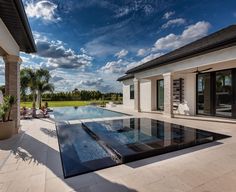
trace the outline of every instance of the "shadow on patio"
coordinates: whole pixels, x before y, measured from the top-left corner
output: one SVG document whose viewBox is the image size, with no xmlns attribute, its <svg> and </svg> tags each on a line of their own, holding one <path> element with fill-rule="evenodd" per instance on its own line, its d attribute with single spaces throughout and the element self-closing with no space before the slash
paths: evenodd
<svg viewBox="0 0 236 192">
<path fill-rule="evenodd" d="M 71 191 L 75 190 L 88 191 L 129 191 L 133 192 L 137 191 L 128 187 L 108 180 L 93 172 L 70 178 L 64 180 L 62 169 L 61 161 L 59 152 L 48 145 L 42 142 L 25 132 L 20 134 L 9 140 L 4 141 L 0 141 L 0 150 L 6 151 L 10 150 L 13 155 L 14 153 L 15 163 L 20 162 L 25 164 L 25 169 L 27 169 L 27 165 L 30 167 L 35 167 L 44 165 L 48 170 L 44 171 L 46 182 L 46 191 L 50 190 L 55 191 L 59 190 L 62 191 Z M 53 139 L 57 140 L 54 130 L 46 128 L 41 127 L 40 130 L 46 135 Z M 11 179 L 14 180 L 14 177 L 17 177 L 17 174 Z M 53 179 L 58 181 L 51 182 Z M 16 171 L 15 169 L 10 171 Z M 1 165 L 0 168 L 1 171 Z"/>
</svg>

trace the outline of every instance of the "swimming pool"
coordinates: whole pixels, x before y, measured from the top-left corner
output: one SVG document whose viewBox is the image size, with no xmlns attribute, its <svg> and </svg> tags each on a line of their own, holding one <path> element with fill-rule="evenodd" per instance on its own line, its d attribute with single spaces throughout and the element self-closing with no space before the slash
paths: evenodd
<svg viewBox="0 0 236 192">
<path fill-rule="evenodd" d="M 65 125 L 61 124 L 57 125 L 57 129 L 60 152 L 63 166 L 63 170 L 65 178 L 89 172 L 141 159 L 166 153 L 202 144 L 211 142 L 228 137 L 228 136 L 220 134 L 170 123 L 146 118 L 127 118 L 125 119 L 120 119 L 92 122 L 86 122 L 78 124 L 69 124 Z"/>
<path fill-rule="evenodd" d="M 73 120 L 92 119 L 98 118 L 113 117 L 118 117 L 127 116 L 127 115 L 122 113 L 116 112 L 101 108 L 93 106 L 83 106 L 79 107 L 60 107 L 54 108 L 54 109 L 53 113 L 56 121 L 64 121 Z"/>
</svg>

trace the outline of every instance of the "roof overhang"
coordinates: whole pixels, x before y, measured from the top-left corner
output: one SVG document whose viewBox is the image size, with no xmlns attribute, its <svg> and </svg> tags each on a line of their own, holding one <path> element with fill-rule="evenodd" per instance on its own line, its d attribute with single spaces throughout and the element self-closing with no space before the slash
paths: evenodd
<svg viewBox="0 0 236 192">
<path fill-rule="evenodd" d="M 0 17 L 5 25 L 20 48 L 20 51 L 27 53 L 32 53 L 36 52 L 36 47 L 31 30 L 29 24 L 24 8 L 23 4 L 21 0 L 0 0 Z"/>
<path fill-rule="evenodd" d="M 158 67 L 169 64 L 171 64 L 201 55 L 205 54 L 226 48 L 231 47 L 236 45 L 236 25 L 232 25 L 228 27 L 209 35 L 193 42 L 175 50 L 170 52 L 155 59 L 142 64 L 127 71 L 126 74 L 132 74 L 140 72 Z"/>
<path fill-rule="evenodd" d="M 134 77 L 134 75 L 132 74 L 128 74 L 126 75 L 125 75 L 121 77 L 118 78 L 117 81 L 122 81 L 130 79 L 133 79 Z"/>
</svg>

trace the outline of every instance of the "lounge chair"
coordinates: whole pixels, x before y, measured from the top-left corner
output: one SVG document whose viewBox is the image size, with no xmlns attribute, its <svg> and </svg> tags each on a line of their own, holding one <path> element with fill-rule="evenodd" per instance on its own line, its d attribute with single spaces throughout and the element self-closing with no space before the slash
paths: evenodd
<svg viewBox="0 0 236 192">
<path fill-rule="evenodd" d="M 22 108 L 20 112 L 21 118 L 22 119 L 31 119 L 32 117 L 33 112 L 32 109 L 28 108 L 30 109 L 24 108 L 23 109 Z"/>
<path fill-rule="evenodd" d="M 49 118 L 49 115 L 47 111 L 45 110 L 37 109 L 36 112 L 36 117 L 39 118 Z"/>
</svg>

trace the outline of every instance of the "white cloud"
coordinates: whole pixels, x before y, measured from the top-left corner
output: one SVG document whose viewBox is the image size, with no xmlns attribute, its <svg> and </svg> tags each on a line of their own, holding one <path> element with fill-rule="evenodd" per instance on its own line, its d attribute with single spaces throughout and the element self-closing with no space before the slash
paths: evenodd
<svg viewBox="0 0 236 192">
<path fill-rule="evenodd" d="M 80 81 L 77 85 L 79 87 L 83 87 L 87 90 L 99 90 L 103 92 L 112 92 L 114 91 L 113 86 L 109 85 L 105 83 L 103 78 L 99 77 L 99 78 L 88 79 L 84 80 L 84 79 Z"/>
<path fill-rule="evenodd" d="M 153 13 L 154 12 L 154 8 L 150 5 L 145 5 L 143 8 L 144 11 L 146 15 L 149 15 Z"/>
<path fill-rule="evenodd" d="M 168 19 L 176 13 L 173 11 L 169 11 L 171 12 L 167 12 L 163 15 L 163 19 Z"/>
<path fill-rule="evenodd" d="M 103 71 L 105 73 L 119 73 L 121 74 L 125 72 L 126 70 L 127 62 L 122 60 L 122 59 L 117 60 L 119 61 L 111 61 L 106 63 L 101 69 L 101 71 Z"/>
<path fill-rule="evenodd" d="M 60 76 L 54 75 L 54 77 L 53 75 L 51 80 L 54 84 L 54 82 L 58 82 L 62 80 L 64 80 L 64 78 Z"/>
<path fill-rule="evenodd" d="M 117 58 L 121 58 L 125 57 L 128 53 L 128 50 L 122 49 L 122 50 L 116 53 L 115 55 Z"/>
<path fill-rule="evenodd" d="M 124 7 L 117 9 L 115 12 L 115 17 L 119 17 L 117 18 L 122 17 L 124 17 L 122 16 L 128 15 L 131 10 L 129 7 Z"/>
<path fill-rule="evenodd" d="M 100 70 L 101 71 L 108 74 L 122 74 L 124 73 L 131 68 L 132 68 L 144 63 L 156 58 L 162 55 L 164 53 L 152 53 L 142 59 L 138 61 L 131 61 L 131 62 L 124 60 L 120 59 L 116 61 L 111 61 L 106 63 Z"/>
<path fill-rule="evenodd" d="M 151 53 L 142 59 L 138 61 L 131 62 L 127 65 L 125 67 L 125 71 L 126 71 L 132 68 L 147 62 L 161 56 L 162 55 L 164 54 L 160 52 L 156 53 Z"/>
<path fill-rule="evenodd" d="M 180 47 L 185 45 L 206 35 L 207 35 L 210 25 L 209 23 L 204 21 L 200 21 L 193 25 L 188 26 L 182 33 L 183 34 L 177 35 L 172 33 L 166 36 L 159 39 L 155 42 L 154 47 L 152 50 L 153 51 L 157 51 L 172 50 Z"/>
<path fill-rule="evenodd" d="M 164 37 L 158 39 L 155 43 L 152 48 L 146 49 L 139 49 L 137 55 L 138 56 L 145 56 L 145 57 L 138 61 L 130 61 L 132 62 L 122 59 L 120 59 L 116 61 L 111 61 L 106 63 L 101 69 L 102 72 L 109 74 L 121 74 L 132 68 L 149 61 L 159 57 L 165 53 L 172 50 L 180 47 L 184 45 L 200 38 L 206 35 L 207 35 L 210 26 L 209 22 L 201 21 L 189 26 L 185 28 L 185 30 L 179 35 L 174 34 L 172 33 Z"/>
<path fill-rule="evenodd" d="M 137 53 L 137 56 L 144 56 L 146 54 L 147 50 L 143 49 L 139 49 Z"/>
<path fill-rule="evenodd" d="M 81 80 L 79 83 L 79 85 L 92 86 L 98 86 L 102 84 L 104 82 L 102 78 L 96 78 L 98 79 L 93 79 Z"/>
<path fill-rule="evenodd" d="M 172 26 L 178 26 L 186 24 L 186 20 L 182 18 L 177 18 L 175 19 L 169 20 L 169 21 L 164 24 L 163 24 L 161 28 L 164 29 L 168 28 Z"/>
<path fill-rule="evenodd" d="M 45 67 L 52 70 L 53 69 L 57 68 L 72 69 L 78 68 L 82 69 L 92 64 L 91 61 L 92 63 L 93 58 L 85 53 L 84 54 L 84 50 L 82 50 L 83 52 L 82 53 L 78 53 L 74 50 L 70 48 L 66 48 L 65 43 L 62 43 L 64 42 L 58 40 L 54 41 L 55 40 L 50 40 L 45 36 L 43 36 L 38 33 L 34 33 L 35 41 L 37 48 L 37 56 L 47 59 L 46 62 L 44 60 L 41 64 L 42 67 Z"/>
<path fill-rule="evenodd" d="M 52 21 L 57 22 L 55 21 L 59 21 L 62 19 L 56 14 L 57 6 L 57 5 L 52 2 L 48 0 L 41 0 L 43 1 L 34 2 L 30 2 L 26 3 L 25 10 L 28 16 L 29 17 L 34 18 L 41 19 L 48 22 Z"/>
<path fill-rule="evenodd" d="M 127 6 L 119 7 L 119 8 L 115 10 L 115 17 L 119 18 L 120 17 L 126 16 L 131 13 L 134 13 L 140 11 L 144 13 L 146 15 L 151 15 L 155 10 L 155 4 L 150 2 L 151 3 L 148 3 L 144 1 L 130 1 Z"/>
</svg>

